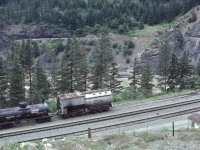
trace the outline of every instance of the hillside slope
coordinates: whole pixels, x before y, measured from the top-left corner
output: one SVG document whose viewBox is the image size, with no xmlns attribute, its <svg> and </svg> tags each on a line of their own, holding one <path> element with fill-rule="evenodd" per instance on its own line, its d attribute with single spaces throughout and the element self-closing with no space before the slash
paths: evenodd
<svg viewBox="0 0 200 150">
<path fill-rule="evenodd" d="M 179 59 L 182 55 L 184 50 L 185 50 L 189 52 L 190 63 L 195 66 L 196 66 L 200 58 L 200 7 L 198 6 L 182 17 L 182 18 L 178 24 L 174 27 L 164 31 L 164 32 L 155 38 L 159 41 L 155 44 L 154 44 L 148 48 L 147 47 L 141 55 L 139 65 L 142 66 L 147 62 L 149 62 L 151 66 L 153 71 L 156 72 L 156 68 L 158 67 L 158 58 L 159 50 L 166 41 L 170 44 L 171 49 L 171 53 L 175 53 Z M 192 22 L 188 20 L 192 17 L 192 13 L 196 13 L 196 20 Z"/>
<path fill-rule="evenodd" d="M 158 56 L 159 50 L 163 42 L 167 40 L 169 41 L 172 51 L 175 52 L 178 57 L 182 56 L 183 50 L 188 50 L 190 54 L 191 62 L 194 65 L 196 65 L 200 57 L 200 44 L 199 40 L 200 34 L 200 11 L 198 6 L 180 18 L 178 23 L 177 23 L 175 28 L 172 28 L 170 24 L 167 28 L 163 28 L 162 30 L 157 29 L 158 32 L 152 32 L 152 34 L 143 35 L 139 36 L 129 36 L 110 33 L 110 36 L 112 45 L 117 43 L 120 46 L 116 48 L 112 48 L 115 62 L 117 63 L 121 73 L 129 73 L 133 64 L 134 58 L 138 58 L 139 62 L 139 66 L 143 66 L 147 61 L 150 62 L 153 72 L 155 72 L 158 64 Z M 33 39 L 39 43 L 43 43 L 49 39 L 58 38 L 63 38 L 65 44 L 68 37 L 71 37 L 71 34 L 66 31 L 53 26 L 43 25 L 44 26 L 20 25 L 10 25 L 0 31 L 0 54 L 4 56 L 9 47 L 9 41 L 10 35 L 14 35 L 15 39 L 21 40 L 22 39 Z M 135 43 L 135 47 L 133 49 L 129 49 L 132 51 L 132 55 L 128 55 L 124 56 L 122 52 L 128 48 L 124 45 L 125 41 L 132 41 Z M 91 34 L 83 37 L 79 37 L 80 42 L 86 40 L 84 41 L 98 40 L 98 35 L 93 35 Z M 48 55 L 44 53 L 40 56 L 44 67 L 47 69 L 50 67 L 47 59 Z M 197 20 L 193 22 L 189 23 L 188 20 L 192 15 L 193 11 L 197 16 Z M 92 51 L 95 47 L 95 45 L 92 46 L 83 44 L 81 46 L 86 50 Z M 57 57 L 60 60 L 63 52 L 60 52 Z M 147 30 L 152 30 L 155 28 L 152 26 Z"/>
</svg>

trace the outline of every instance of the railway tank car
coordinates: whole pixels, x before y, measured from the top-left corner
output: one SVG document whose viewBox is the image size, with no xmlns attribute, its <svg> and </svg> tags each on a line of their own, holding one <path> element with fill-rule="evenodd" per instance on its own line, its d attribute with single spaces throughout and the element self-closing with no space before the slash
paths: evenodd
<svg viewBox="0 0 200 150">
<path fill-rule="evenodd" d="M 112 92 L 109 90 L 100 90 L 96 91 L 93 91 L 80 93 L 76 93 L 62 94 L 58 95 L 57 100 L 57 105 L 58 113 L 64 117 L 64 118 L 73 117 L 79 115 L 81 115 L 87 112 L 94 113 L 104 111 L 108 111 L 110 107 L 112 107 L 113 98 L 112 97 Z"/>
<path fill-rule="evenodd" d="M 85 96 L 85 104 L 87 108 L 90 112 L 106 111 L 108 111 L 111 106 L 112 108 L 112 95 L 111 91 L 97 91 L 99 92 L 86 93 Z"/>
<path fill-rule="evenodd" d="M 28 105 L 24 102 L 20 102 L 18 107 L 9 108 L 5 109 L 0 109 L 0 128 L 8 128 L 12 127 L 17 124 L 24 120 L 34 120 L 37 122 L 43 122 L 50 121 L 52 116 L 52 115 L 49 111 L 48 105 L 45 103 L 40 104 Z"/>
</svg>

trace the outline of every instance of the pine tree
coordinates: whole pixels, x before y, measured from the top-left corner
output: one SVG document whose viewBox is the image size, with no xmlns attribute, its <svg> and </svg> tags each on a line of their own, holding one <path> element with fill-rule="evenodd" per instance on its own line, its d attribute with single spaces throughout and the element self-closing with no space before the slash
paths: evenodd
<svg viewBox="0 0 200 150">
<path fill-rule="evenodd" d="M 171 51 L 170 49 L 169 43 L 166 42 L 162 48 L 160 49 L 159 56 L 159 60 L 158 73 L 161 77 L 159 79 L 159 83 L 158 85 L 161 89 L 162 90 L 166 91 L 167 89 L 167 78 L 169 69 L 171 54 L 170 55 Z M 164 88 L 163 86 L 164 84 Z"/>
<path fill-rule="evenodd" d="M 167 72 L 169 72 L 167 80 L 167 85 L 169 86 L 169 90 L 172 91 L 174 91 L 177 86 L 179 85 L 180 73 L 180 67 L 178 61 L 178 59 L 175 54 L 172 54 L 172 57 L 171 62 L 169 67 L 169 71 Z"/>
<path fill-rule="evenodd" d="M 199 89 L 200 87 L 200 60 L 198 60 L 198 62 L 196 66 L 194 74 L 195 74 L 190 80 L 190 88 L 195 89 Z"/>
<path fill-rule="evenodd" d="M 61 63 L 60 70 L 58 71 L 57 80 L 57 91 L 61 92 L 62 93 L 69 92 L 69 74 L 67 63 L 69 53 L 68 55 L 68 53 L 70 50 L 71 38 L 69 38 L 67 42 L 66 49 L 64 52 L 64 54 L 62 58 Z"/>
<path fill-rule="evenodd" d="M 0 108 L 3 108 L 7 106 L 7 98 L 6 100 L 7 96 L 8 84 L 7 73 L 5 67 L 3 65 L 3 60 L 0 56 Z"/>
<path fill-rule="evenodd" d="M 45 74 L 44 70 L 42 68 L 39 63 L 39 60 L 36 65 L 36 68 L 33 80 L 33 93 L 32 102 L 35 103 L 39 103 L 43 102 L 48 99 L 49 95 L 51 91 L 51 85 L 46 75 Z"/>
<path fill-rule="evenodd" d="M 111 66 L 112 61 L 111 46 L 110 40 L 107 32 L 103 32 L 99 41 L 99 44 L 95 52 L 94 56 L 94 60 L 92 68 L 91 79 L 93 86 L 92 88 L 95 89 L 104 88 L 110 86 L 108 85 L 109 77 L 109 69 Z"/>
<path fill-rule="evenodd" d="M 138 62 L 136 57 L 133 65 L 132 74 L 130 78 L 128 78 L 132 81 L 129 83 L 130 87 L 128 89 L 130 94 L 131 93 L 133 94 L 129 95 L 132 97 L 130 98 L 136 98 L 139 93 L 138 88 L 138 87 L 140 84 L 140 71 L 138 67 L 137 68 L 137 64 Z"/>
<path fill-rule="evenodd" d="M 136 89 L 137 89 L 137 87 L 140 83 L 139 79 L 140 80 L 139 74 L 140 76 L 139 67 L 138 69 L 137 64 L 138 62 L 136 57 L 133 65 L 132 74 L 130 78 L 131 82 L 132 83 L 128 84 Z"/>
<path fill-rule="evenodd" d="M 55 49 L 58 47 L 54 47 L 51 42 L 47 42 L 49 43 L 45 44 L 45 48 L 48 49 L 49 53 L 49 58 L 51 63 L 50 64 L 51 68 L 50 70 L 50 74 L 52 86 L 52 92 L 54 96 L 56 96 L 57 82 L 56 84 L 57 80 L 58 67 L 57 63 L 58 61 L 56 57 L 56 53 L 58 50 L 59 49 Z"/>
<path fill-rule="evenodd" d="M 89 85 L 88 84 L 89 68 L 87 62 L 87 57 L 84 53 L 80 61 L 79 66 L 80 64 L 79 75 L 76 79 L 77 79 L 77 85 L 76 89 L 79 91 L 86 91 Z"/>
<path fill-rule="evenodd" d="M 152 80 L 153 80 L 153 76 L 151 72 L 149 63 L 147 62 L 143 68 L 141 74 L 141 82 L 140 84 L 141 88 L 141 92 L 147 97 L 151 96 L 153 87 Z"/>
<path fill-rule="evenodd" d="M 83 62 L 83 55 L 84 53 L 80 46 L 79 42 L 78 41 L 75 37 L 75 35 L 72 39 L 70 50 L 71 54 L 70 52 L 71 56 L 70 57 L 72 58 L 73 66 L 72 70 L 73 70 L 72 74 L 73 82 L 71 83 L 73 87 L 74 90 L 80 91 L 84 90 L 84 87 L 82 87 L 86 85 L 82 85 L 82 80 L 81 82 L 83 75 L 82 77 L 82 72 L 84 75 L 83 69 L 84 69 L 88 70 L 87 69 L 85 65 L 86 65 L 86 62 Z"/>
<path fill-rule="evenodd" d="M 199 77 L 200 75 L 200 60 L 199 58 L 196 68 L 196 72 Z"/>
<path fill-rule="evenodd" d="M 117 64 L 115 63 L 110 64 L 112 65 L 110 73 L 111 74 L 110 77 L 110 89 L 115 93 L 119 93 L 122 89 L 123 91 L 123 88 L 121 84 L 121 81 L 117 80 L 116 77 L 117 76 L 119 71 L 116 67 Z"/>
<path fill-rule="evenodd" d="M 10 72 L 9 79 L 9 84 L 10 82 L 9 89 L 9 105 L 12 106 L 17 106 L 20 101 L 25 101 L 25 88 L 24 73 L 23 69 L 21 65 L 18 53 L 15 52 L 15 49 L 12 54 L 12 64 L 9 74 Z"/>
<path fill-rule="evenodd" d="M 52 90 L 54 96 L 56 96 L 56 92 L 57 86 L 56 88 L 57 83 L 56 82 L 57 80 L 56 79 L 58 71 L 57 72 L 58 68 L 57 65 L 57 61 L 58 61 L 55 54 L 54 54 L 50 57 L 52 57 L 51 60 L 52 58 L 51 69 L 51 76 Z"/>
<path fill-rule="evenodd" d="M 57 91 L 61 92 L 62 93 L 68 92 L 70 91 L 69 89 L 69 85 L 68 87 L 69 83 L 69 75 L 67 66 L 66 62 L 67 63 L 64 59 L 64 58 L 63 56 L 61 63 L 60 71 L 58 72 L 57 81 Z"/>
<path fill-rule="evenodd" d="M 187 87 L 188 83 L 188 81 L 191 77 L 193 73 L 193 68 L 189 63 L 189 53 L 186 51 L 184 51 L 180 64 L 180 89 L 185 89 Z"/>
<path fill-rule="evenodd" d="M 59 71 L 58 82 L 58 90 L 62 92 L 74 92 L 74 90 L 78 90 L 82 89 L 79 84 L 81 76 L 82 76 L 80 72 L 81 72 L 81 64 L 83 65 L 81 53 L 81 49 L 77 40 L 74 36 L 72 39 L 68 39 L 68 41 L 65 53 L 62 59 L 61 66 L 61 70 Z"/>
<path fill-rule="evenodd" d="M 23 64 L 25 71 L 29 82 L 28 86 L 29 84 L 29 94 L 30 104 L 32 104 L 32 100 L 31 102 L 32 98 L 32 74 L 33 58 L 33 49 L 31 43 L 30 39 L 29 41 L 28 39 L 27 42 L 25 44 L 23 55 L 23 62 L 24 60 Z M 23 50 L 23 46 L 22 44 L 22 48 Z"/>
<path fill-rule="evenodd" d="M 25 63 L 26 65 L 25 60 L 25 56 L 24 55 L 26 50 L 25 49 L 26 45 L 25 40 L 22 40 L 22 42 L 20 46 L 19 53 L 20 60 L 23 68 L 25 68 Z"/>
</svg>

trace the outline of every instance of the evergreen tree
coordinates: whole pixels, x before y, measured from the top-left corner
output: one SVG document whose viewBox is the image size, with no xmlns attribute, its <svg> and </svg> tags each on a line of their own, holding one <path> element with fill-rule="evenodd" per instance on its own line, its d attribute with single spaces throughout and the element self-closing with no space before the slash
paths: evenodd
<svg viewBox="0 0 200 150">
<path fill-rule="evenodd" d="M 39 60 L 36 65 L 36 68 L 33 80 L 33 91 L 32 102 L 35 103 L 39 103 L 43 102 L 48 99 L 49 95 L 51 91 L 51 85 L 46 75 L 45 74 L 45 73 L 39 63 Z"/>
<path fill-rule="evenodd" d="M 121 84 L 121 81 L 117 80 L 116 77 L 117 76 L 119 71 L 116 67 L 117 64 L 116 63 L 112 63 L 111 66 L 111 68 L 110 75 L 111 73 L 110 77 L 111 75 L 110 80 L 110 89 L 115 93 L 119 93 L 122 89 L 123 91 L 123 88 Z"/>
<path fill-rule="evenodd" d="M 199 58 L 196 68 L 196 72 L 199 77 L 200 75 L 200 60 Z"/>
<path fill-rule="evenodd" d="M 82 77 L 83 77 L 82 74 L 83 73 L 83 75 L 86 75 L 83 71 L 83 69 L 86 69 L 87 70 L 86 62 L 83 62 L 83 57 L 84 53 L 80 46 L 79 42 L 78 41 L 75 37 L 75 35 L 72 39 L 72 41 L 70 49 L 70 54 L 71 54 L 70 56 L 73 64 L 72 69 L 72 78 L 73 82 L 70 84 L 72 85 L 74 90 L 76 90 L 80 91 L 84 90 L 84 89 L 86 85 L 82 85 L 82 80 L 83 82 Z"/>
<path fill-rule="evenodd" d="M 3 65 L 3 60 L 0 56 L 0 108 L 3 108 L 7 106 L 7 98 L 6 100 L 7 96 L 8 84 L 7 73 L 5 67 Z"/>
<path fill-rule="evenodd" d="M 31 43 L 30 39 L 29 41 L 28 39 L 27 42 L 25 44 L 23 55 L 23 62 L 24 60 L 23 64 L 25 71 L 29 82 L 28 86 L 29 84 L 29 94 L 30 104 L 32 104 L 32 100 L 31 102 L 32 98 L 32 74 L 33 58 L 33 49 Z M 22 44 L 22 48 L 23 50 L 23 46 Z"/>
<path fill-rule="evenodd" d="M 81 80 L 81 78 L 85 75 L 86 79 L 87 74 L 84 74 L 83 70 L 85 68 L 87 71 L 87 67 L 82 65 L 86 65 L 86 59 L 84 63 L 83 58 L 83 57 L 81 53 L 81 49 L 77 39 L 76 40 L 75 35 L 73 38 L 68 40 L 67 48 L 63 57 L 61 65 L 61 70 L 59 73 L 58 83 L 59 85 L 58 89 L 62 92 L 72 92 L 75 90 L 81 90 L 85 89 L 86 84 L 82 85 L 80 84 Z M 83 86 L 85 87 L 80 87 Z M 83 74 L 81 74 L 82 72 Z"/>
<path fill-rule="evenodd" d="M 51 60 L 52 58 L 51 69 L 51 82 L 53 87 L 52 88 L 53 95 L 56 96 L 56 92 L 57 86 L 56 88 L 57 82 L 56 84 L 57 78 L 56 80 L 57 74 L 57 69 L 58 71 L 57 67 L 58 69 L 57 64 L 57 59 L 55 54 L 54 54 L 50 57 L 52 57 Z"/>
<path fill-rule="evenodd" d="M 25 63 L 26 65 L 25 60 L 25 51 L 26 51 L 25 49 L 26 45 L 25 40 L 22 40 L 22 42 L 20 46 L 19 53 L 20 60 L 23 68 L 25 68 Z"/>
<path fill-rule="evenodd" d="M 69 92 L 69 86 L 66 85 L 69 85 L 69 74 L 68 72 L 66 63 L 67 63 L 64 59 L 63 57 L 62 60 L 60 70 L 58 73 L 57 80 L 57 90 L 62 93 Z"/>
<path fill-rule="evenodd" d="M 187 87 L 188 83 L 188 81 L 191 77 L 193 73 L 193 68 L 189 63 L 189 53 L 186 51 L 184 51 L 180 64 L 180 89 L 185 89 Z"/>
<path fill-rule="evenodd" d="M 141 88 L 141 92 L 147 97 L 151 96 L 153 87 L 152 80 L 153 80 L 153 76 L 151 72 L 149 63 L 147 62 L 143 68 L 141 74 L 141 82 L 140 84 Z"/>
<path fill-rule="evenodd" d="M 94 60 L 92 68 L 92 73 L 91 80 L 93 85 L 93 89 L 95 89 L 104 88 L 110 86 L 108 85 L 109 77 L 109 69 L 111 65 L 112 61 L 111 46 L 110 40 L 107 32 L 103 32 L 99 41 L 99 44 L 95 52 L 94 56 Z"/>
<path fill-rule="evenodd" d="M 172 91 L 174 91 L 176 87 L 177 86 L 179 85 L 180 73 L 180 67 L 178 61 L 178 59 L 175 54 L 172 54 L 172 57 L 171 62 L 169 67 L 169 71 L 167 72 L 169 72 L 167 80 L 167 85 L 169 86 L 169 90 Z"/>
<path fill-rule="evenodd" d="M 55 45 L 57 44 L 56 41 L 49 41 L 49 42 L 45 44 L 45 48 L 48 49 L 49 54 L 50 66 L 51 66 L 50 70 L 50 74 L 52 86 L 52 92 L 54 96 L 56 95 L 57 83 L 56 84 L 57 80 L 57 73 L 58 67 L 57 63 L 58 61 L 56 57 L 56 53 L 59 51 L 59 47 Z M 54 42 L 56 43 L 53 43 Z"/>
<path fill-rule="evenodd" d="M 25 88 L 24 73 L 23 69 L 21 65 L 18 53 L 17 54 L 14 50 L 12 54 L 12 64 L 9 74 L 10 72 L 9 79 L 9 84 L 10 82 L 9 89 L 9 103 L 10 107 L 18 105 L 20 101 L 25 101 Z"/>
<path fill-rule="evenodd" d="M 161 77 L 159 79 L 159 85 L 158 85 L 162 90 L 166 91 L 167 89 L 167 80 L 169 68 L 171 55 L 170 52 L 171 54 L 171 49 L 169 45 L 169 43 L 165 42 L 164 46 L 160 49 L 159 56 L 159 60 L 158 73 Z M 164 84 L 164 88 L 163 86 Z"/>
<path fill-rule="evenodd" d="M 70 50 L 71 40 L 69 37 L 66 47 L 66 49 L 62 58 L 60 70 L 58 73 L 57 80 L 57 88 L 59 92 L 63 93 L 67 92 L 71 92 L 70 89 L 71 89 L 70 85 L 71 81 L 70 83 L 71 78 L 70 73 L 70 61 L 71 63 L 69 56 L 70 58 Z"/>
<path fill-rule="evenodd" d="M 79 91 L 86 91 L 88 87 L 88 83 L 89 69 L 87 62 L 87 57 L 84 53 L 80 52 L 82 53 L 82 57 L 79 64 L 80 65 L 79 70 L 79 76 L 77 76 L 77 85 L 76 89 Z"/>
<path fill-rule="evenodd" d="M 189 84 L 191 89 L 199 89 L 200 87 L 200 60 L 198 60 L 198 62 L 196 66 L 194 74 L 191 78 L 190 80 L 189 78 Z"/>
<path fill-rule="evenodd" d="M 133 94 L 130 94 L 129 94 L 131 98 L 135 99 L 138 95 L 139 93 L 138 87 L 140 84 L 140 71 L 138 67 L 137 68 L 137 64 L 138 62 L 136 57 L 135 59 L 132 70 L 132 74 L 130 78 L 128 78 L 132 81 L 128 84 L 131 86 L 127 89 L 130 91 L 128 92 Z"/>
<path fill-rule="evenodd" d="M 137 89 L 137 87 L 140 83 L 140 79 L 139 74 L 140 76 L 139 68 L 137 66 L 137 62 L 138 62 L 136 57 L 133 65 L 132 74 L 132 76 L 130 78 L 131 81 L 130 86 L 135 87 L 133 88 Z"/>
</svg>

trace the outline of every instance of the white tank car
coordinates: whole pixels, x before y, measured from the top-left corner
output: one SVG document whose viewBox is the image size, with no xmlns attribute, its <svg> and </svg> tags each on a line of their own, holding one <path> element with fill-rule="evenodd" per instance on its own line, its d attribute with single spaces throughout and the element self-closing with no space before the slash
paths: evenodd
<svg viewBox="0 0 200 150">
<path fill-rule="evenodd" d="M 112 105 L 113 98 L 112 97 L 112 92 L 109 90 L 104 90 L 106 91 L 100 90 L 102 91 L 95 91 L 91 93 L 86 93 L 85 96 L 85 105 L 88 106 L 92 106 L 96 107 L 94 106 L 105 105 Z"/>
<path fill-rule="evenodd" d="M 80 93 L 74 93 L 62 94 L 58 95 L 57 100 L 57 107 L 59 114 L 66 118 L 72 116 L 81 115 L 86 112 L 94 112 L 105 111 L 109 110 L 110 107 L 112 107 L 113 98 L 112 96 L 112 92 L 109 90 L 100 90 L 96 91 L 92 91 Z"/>
</svg>

